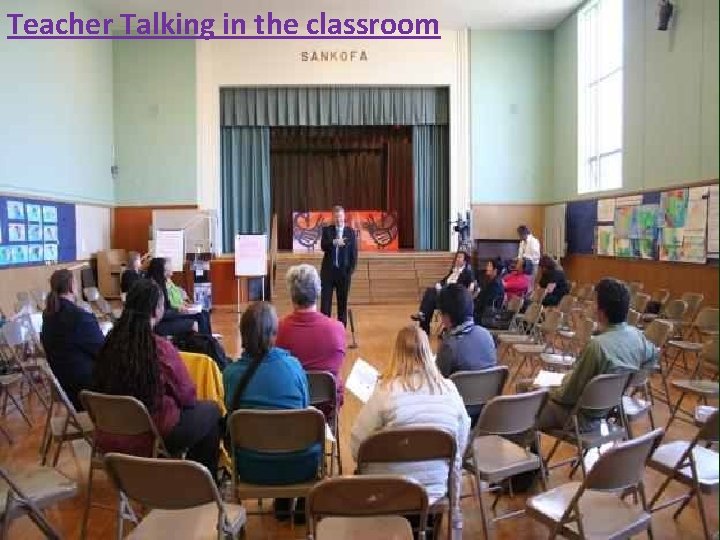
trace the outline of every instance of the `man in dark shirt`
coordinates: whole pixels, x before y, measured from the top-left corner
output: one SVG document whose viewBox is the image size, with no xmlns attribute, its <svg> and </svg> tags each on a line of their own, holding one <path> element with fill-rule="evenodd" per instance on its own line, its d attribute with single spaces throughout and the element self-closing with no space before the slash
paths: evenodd
<svg viewBox="0 0 720 540">
<path fill-rule="evenodd" d="M 503 267 L 502 262 L 498 259 L 493 259 L 488 261 L 485 272 L 485 278 L 480 291 L 475 300 L 474 315 L 476 323 L 480 324 L 483 316 L 490 308 L 500 309 L 503 307 L 505 296 L 504 286 L 502 280 L 502 273 Z"/>
</svg>

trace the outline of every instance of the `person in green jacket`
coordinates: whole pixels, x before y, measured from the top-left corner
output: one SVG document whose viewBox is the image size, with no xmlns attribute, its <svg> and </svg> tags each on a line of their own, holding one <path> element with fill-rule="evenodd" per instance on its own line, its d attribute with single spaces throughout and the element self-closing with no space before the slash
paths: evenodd
<svg viewBox="0 0 720 540">
<path fill-rule="evenodd" d="M 539 418 L 539 429 L 559 429 L 564 427 L 587 384 L 597 375 L 639 371 L 653 367 L 658 358 L 659 351 L 638 329 L 626 323 L 630 301 L 630 294 L 624 283 L 615 279 L 605 278 L 596 285 L 597 299 L 597 320 L 601 330 L 600 334 L 593 337 L 576 360 L 573 370 L 566 375 L 561 386 L 550 393 L 550 397 Z M 592 417 L 581 418 L 581 429 L 591 429 L 594 423 Z M 599 411 L 596 416 L 604 416 L 603 411 Z"/>
</svg>

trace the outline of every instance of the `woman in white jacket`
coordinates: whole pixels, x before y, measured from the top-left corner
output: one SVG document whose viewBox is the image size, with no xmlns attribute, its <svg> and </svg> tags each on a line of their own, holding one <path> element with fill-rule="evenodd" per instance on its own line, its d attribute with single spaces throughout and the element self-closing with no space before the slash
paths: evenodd
<svg viewBox="0 0 720 540">
<path fill-rule="evenodd" d="M 434 361 L 427 336 L 417 325 L 410 325 L 400 330 L 397 336 L 393 355 L 372 396 L 359 413 L 351 434 L 352 455 L 356 459 L 361 442 L 379 431 L 390 428 L 431 427 L 446 430 L 456 438 L 457 454 L 454 471 L 455 493 L 460 494 L 461 463 L 469 435 L 470 421 L 462 400 L 454 384 L 449 380 L 443 378 Z M 370 464 L 364 473 L 371 474 L 399 474 L 411 477 L 425 486 L 431 504 L 447 493 L 448 466 L 445 462 L 431 461 L 414 463 L 386 463 Z M 462 525 L 461 515 L 455 500 L 454 527 L 459 529 Z"/>
</svg>

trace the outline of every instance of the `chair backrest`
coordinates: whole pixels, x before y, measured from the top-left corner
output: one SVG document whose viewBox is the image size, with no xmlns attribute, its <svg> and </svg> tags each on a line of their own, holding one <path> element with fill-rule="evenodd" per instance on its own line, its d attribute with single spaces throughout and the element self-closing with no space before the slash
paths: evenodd
<svg viewBox="0 0 720 540">
<path fill-rule="evenodd" d="M 647 340 L 654 344 L 658 349 L 662 349 L 665 345 L 671 334 L 674 326 L 668 322 L 660 320 L 655 320 L 645 327 L 644 334 Z"/>
<path fill-rule="evenodd" d="M 664 310 L 662 314 L 664 318 L 675 320 L 680 320 L 684 318 L 686 313 L 688 309 L 688 305 L 686 301 L 681 299 L 675 299 L 669 301 L 665 306 Z"/>
<path fill-rule="evenodd" d="M 558 310 L 549 310 L 545 312 L 545 316 L 543 322 L 539 325 L 539 329 L 544 336 L 549 336 L 557 332 L 558 329 L 562 320 L 562 313 Z"/>
<path fill-rule="evenodd" d="M 314 486 L 309 493 L 306 502 L 306 510 L 312 520 L 318 517 L 350 517 L 417 514 L 421 516 L 421 523 L 425 522 L 424 516 L 427 512 L 429 503 L 427 493 L 424 487 L 412 478 L 396 475 L 358 475 L 360 476 L 336 477 L 323 480 Z"/>
<path fill-rule="evenodd" d="M 523 315 L 523 319 L 525 323 L 532 326 L 537 322 L 542 312 L 542 303 L 531 303 Z"/>
<path fill-rule="evenodd" d="M 336 404 L 337 400 L 337 390 L 335 377 L 331 372 L 325 371 L 306 371 L 308 381 L 309 391 L 309 404 L 314 405 L 331 402 L 330 403 Z"/>
<path fill-rule="evenodd" d="M 508 300 L 506 307 L 507 311 L 517 314 L 520 310 L 524 304 L 524 299 L 520 296 L 514 296 Z"/>
<path fill-rule="evenodd" d="M 662 308 L 666 304 L 669 299 L 670 295 L 670 291 L 667 289 L 658 289 L 652 293 L 651 297 L 651 301 L 658 303 Z"/>
<path fill-rule="evenodd" d="M 450 465 L 454 462 L 457 449 L 453 435 L 443 430 L 435 428 L 419 428 L 401 428 L 384 430 L 374 434 L 361 443 L 358 451 L 357 464 L 358 471 L 361 473 L 365 465 L 371 463 L 416 462 L 445 459 Z"/>
<path fill-rule="evenodd" d="M 582 348 L 590 341 L 596 323 L 590 318 L 582 317 L 575 327 L 575 335 L 573 339 L 576 345 Z"/>
<path fill-rule="evenodd" d="M 561 314 L 566 315 L 570 313 L 575 306 L 576 300 L 574 296 L 568 295 L 563 296 L 557 306 L 557 309 Z"/>
<path fill-rule="evenodd" d="M 283 453 L 304 450 L 315 444 L 323 445 L 325 437 L 325 419 L 322 412 L 316 409 L 274 410 L 246 410 L 241 409 L 233 411 L 228 420 L 228 425 L 234 450 L 240 449 L 268 453 Z"/>
<path fill-rule="evenodd" d="M 641 292 L 637 292 L 632 296 L 631 307 L 635 310 L 642 314 L 646 312 L 648 304 L 651 298 L 650 295 Z"/>
<path fill-rule="evenodd" d="M 486 403 L 478 420 L 476 431 L 479 435 L 485 434 L 502 435 L 511 435 L 523 433 L 535 428 L 538 417 L 547 399 L 548 395 L 546 390 L 538 390 L 532 392 L 494 397 Z"/>
<path fill-rule="evenodd" d="M 544 288 L 537 287 L 531 294 L 529 298 L 529 302 L 536 304 L 541 304 L 544 299 L 546 295 L 546 289 Z"/>
<path fill-rule="evenodd" d="M 627 287 L 630 293 L 631 297 L 631 298 L 639 292 L 643 290 L 644 286 L 644 284 L 640 282 L 629 282 L 628 284 L 627 282 Z"/>
<path fill-rule="evenodd" d="M 708 418 L 700 428 L 696 436 L 696 441 L 718 442 L 720 435 L 720 411 L 714 411 Z"/>
<path fill-rule="evenodd" d="M 687 304 L 687 310 L 683 319 L 688 322 L 692 321 L 697 313 L 704 299 L 704 295 L 701 293 L 685 292 L 681 297 Z"/>
<path fill-rule="evenodd" d="M 152 433 L 156 438 L 160 438 L 158 431 L 144 404 L 132 396 L 117 396 L 82 390 L 79 395 L 80 400 L 93 422 L 97 430 L 113 435 L 128 436 Z"/>
<path fill-rule="evenodd" d="M 28 329 L 24 326 L 19 317 L 14 319 L 6 320 L 1 328 L 3 340 L 5 344 L 11 347 L 17 347 L 26 343 L 27 343 L 30 336 Z"/>
<path fill-rule="evenodd" d="M 630 378 L 631 372 L 608 374 L 597 375 L 585 387 L 576 406 L 578 409 L 594 411 L 605 410 L 618 406 L 621 402 L 622 396 Z"/>
<path fill-rule="evenodd" d="M 665 432 L 661 429 L 656 429 L 650 432 L 627 441 L 622 442 L 602 453 L 584 480 L 583 487 L 587 489 L 606 491 L 618 491 L 638 485 L 642 480 L 646 462 L 660 442 Z"/>
<path fill-rule="evenodd" d="M 593 296 L 595 291 L 595 287 L 594 284 L 587 284 L 582 287 L 578 293 L 578 299 L 583 300 L 593 300 Z"/>
<path fill-rule="evenodd" d="M 578 289 L 578 285 L 576 281 L 572 281 L 569 283 L 569 287 L 568 296 L 570 296 L 575 297 Z"/>
<path fill-rule="evenodd" d="M 720 311 L 716 308 L 705 307 L 700 310 L 695 318 L 694 325 L 699 331 L 717 331 L 720 327 Z"/>
<path fill-rule="evenodd" d="M 205 467 L 191 460 L 164 459 L 139 457 L 116 453 L 109 453 L 104 456 L 105 467 L 115 486 L 130 499 L 154 509 L 175 510 L 191 508 L 210 503 L 216 503 L 220 509 L 222 505 L 220 496 L 210 473 Z"/>
<path fill-rule="evenodd" d="M 633 326 L 638 326 L 641 320 L 641 313 L 633 309 L 629 309 L 626 321 L 628 325 Z"/>
<path fill-rule="evenodd" d="M 506 366 L 497 366 L 495 367 L 481 371 L 460 371 L 452 374 L 450 379 L 455 385 L 466 407 L 483 405 L 496 396 L 501 395 L 509 373 L 509 368 Z"/>
</svg>

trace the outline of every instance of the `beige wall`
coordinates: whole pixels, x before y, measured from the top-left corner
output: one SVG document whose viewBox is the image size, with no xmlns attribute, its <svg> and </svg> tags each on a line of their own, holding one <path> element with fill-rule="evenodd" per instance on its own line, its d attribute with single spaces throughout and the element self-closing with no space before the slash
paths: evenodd
<svg viewBox="0 0 720 540">
<path fill-rule="evenodd" d="M 535 236 L 542 241 L 544 221 L 544 205 L 526 205 L 520 204 L 514 205 L 492 204 L 472 204 L 472 238 L 480 239 L 518 240 L 516 229 L 520 225 L 525 225 L 529 227 Z"/>
</svg>

